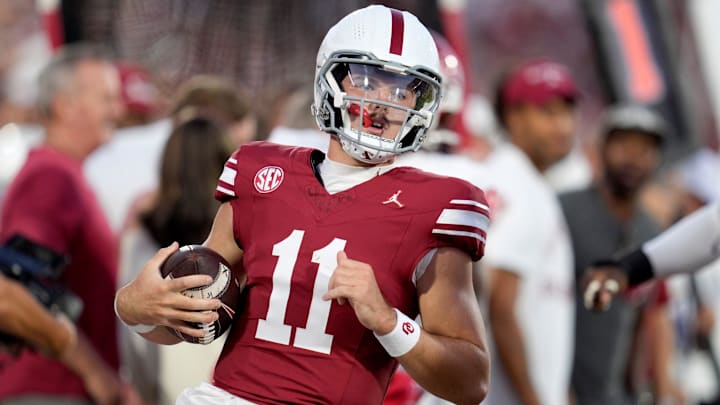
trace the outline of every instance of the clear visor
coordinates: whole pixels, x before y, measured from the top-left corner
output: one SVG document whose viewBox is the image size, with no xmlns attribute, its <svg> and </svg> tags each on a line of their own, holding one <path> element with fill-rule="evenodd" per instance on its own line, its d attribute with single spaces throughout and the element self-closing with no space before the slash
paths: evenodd
<svg viewBox="0 0 720 405">
<path fill-rule="evenodd" d="M 318 107 L 318 122 L 323 130 L 338 135 L 345 151 L 358 160 L 373 164 L 385 161 L 391 156 L 411 150 L 417 150 L 432 122 L 439 103 L 440 83 L 437 74 L 422 67 L 411 67 L 378 60 L 372 54 L 358 53 L 354 51 L 337 51 L 330 56 L 319 71 L 317 77 L 320 93 L 316 94 L 322 102 Z"/>
<path fill-rule="evenodd" d="M 411 112 L 416 112 L 428 107 L 436 100 L 435 87 L 422 78 L 412 75 L 386 70 L 379 66 L 359 63 L 345 63 L 336 68 L 337 77 L 342 91 L 347 94 L 347 98 L 351 103 L 349 111 L 351 115 L 383 115 L 385 119 L 394 124 L 401 124 L 409 117 Z"/>
</svg>

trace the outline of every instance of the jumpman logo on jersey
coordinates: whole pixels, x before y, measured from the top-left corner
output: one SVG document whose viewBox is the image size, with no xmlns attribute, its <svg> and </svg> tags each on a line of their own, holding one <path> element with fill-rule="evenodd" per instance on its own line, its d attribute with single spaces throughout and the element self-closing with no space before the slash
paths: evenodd
<svg viewBox="0 0 720 405">
<path fill-rule="evenodd" d="M 398 199 L 399 196 L 402 192 L 402 190 L 399 190 L 395 193 L 385 201 L 382 204 L 386 205 L 392 203 L 396 204 L 399 208 L 403 208 L 404 206 Z"/>
</svg>

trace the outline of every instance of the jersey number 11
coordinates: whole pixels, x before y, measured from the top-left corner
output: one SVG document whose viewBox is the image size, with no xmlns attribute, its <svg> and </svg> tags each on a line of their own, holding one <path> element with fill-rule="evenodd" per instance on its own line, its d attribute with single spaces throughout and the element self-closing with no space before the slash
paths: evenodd
<svg viewBox="0 0 720 405">
<path fill-rule="evenodd" d="M 301 230 L 294 230 L 289 236 L 273 246 L 273 255 L 279 257 L 273 272 L 273 287 L 269 300 L 268 312 L 264 320 L 259 320 L 255 336 L 259 339 L 285 345 L 290 345 L 292 327 L 284 323 L 290 292 L 292 276 L 305 232 Z M 325 333 L 332 301 L 323 301 L 322 296 L 328 291 L 328 282 L 337 265 L 337 253 L 344 249 L 347 241 L 343 239 L 335 238 L 327 245 L 313 252 L 311 261 L 318 264 L 318 269 L 313 288 L 313 294 L 305 328 L 297 328 L 292 346 L 326 354 L 330 353 L 333 339 L 332 335 Z"/>
</svg>

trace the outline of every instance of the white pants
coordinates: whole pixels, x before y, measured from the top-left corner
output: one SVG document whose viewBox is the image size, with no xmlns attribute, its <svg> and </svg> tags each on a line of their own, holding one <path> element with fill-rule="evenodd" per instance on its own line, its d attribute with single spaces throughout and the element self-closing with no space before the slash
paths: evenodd
<svg viewBox="0 0 720 405">
<path fill-rule="evenodd" d="M 209 383 L 203 383 L 197 387 L 183 390 L 176 400 L 176 405 L 257 405 L 253 403 L 236 396 Z"/>
</svg>

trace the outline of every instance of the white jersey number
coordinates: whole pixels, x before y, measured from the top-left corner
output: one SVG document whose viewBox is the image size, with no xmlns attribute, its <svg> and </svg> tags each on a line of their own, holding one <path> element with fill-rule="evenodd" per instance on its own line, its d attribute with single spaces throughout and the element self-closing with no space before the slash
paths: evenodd
<svg viewBox="0 0 720 405">
<path fill-rule="evenodd" d="M 273 254 L 278 260 L 273 272 L 273 286 L 269 301 L 268 312 L 264 320 L 259 320 L 255 338 L 285 345 L 290 345 L 292 326 L 284 324 L 291 286 L 291 280 L 305 231 L 295 230 L 287 238 L 273 245 Z M 337 265 L 337 253 L 345 248 L 346 240 L 335 238 L 326 246 L 313 252 L 311 261 L 318 264 L 318 271 L 314 282 L 313 295 L 310 306 L 307 322 L 305 328 L 297 328 L 292 346 L 322 353 L 329 354 L 333 339 L 332 335 L 325 333 L 332 301 L 323 301 L 322 296 L 328 291 L 328 282 Z"/>
</svg>

